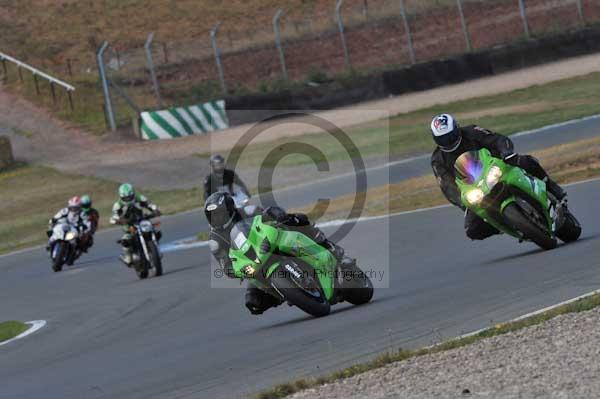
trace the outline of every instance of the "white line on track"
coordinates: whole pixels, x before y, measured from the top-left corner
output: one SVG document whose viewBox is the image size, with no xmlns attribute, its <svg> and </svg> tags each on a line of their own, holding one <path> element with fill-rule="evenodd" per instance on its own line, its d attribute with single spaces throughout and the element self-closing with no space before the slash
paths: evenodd
<svg viewBox="0 0 600 399">
<path fill-rule="evenodd" d="M 37 320 L 33 321 L 26 322 L 24 323 L 30 325 L 30 326 L 27 330 L 20 334 L 8 340 L 1 342 L 0 341 L 0 346 L 2 346 L 14 341 L 21 339 L 25 337 L 34 333 L 44 327 L 47 323 L 45 320 Z"/>
<path fill-rule="evenodd" d="M 363 217 L 356 219 L 340 219 L 325 222 L 315 225 L 320 228 L 335 227 L 350 223 L 366 222 L 412 214 L 426 212 L 451 207 L 454 205 L 447 204 L 437 206 L 406 211 L 389 214 L 374 216 Z M 162 252 L 171 252 L 208 246 L 208 241 L 195 241 L 195 237 L 189 237 L 174 242 L 168 243 L 161 247 Z M 564 187 L 579 185 L 593 182 L 600 181 L 600 178 L 593 178 L 586 180 L 565 184 Z"/>
<path fill-rule="evenodd" d="M 543 133 L 549 130 L 560 127 L 568 126 L 591 120 L 600 119 L 600 114 L 567 121 L 513 134 L 511 138 L 519 137 L 534 134 Z M 425 154 L 396 161 L 365 169 L 366 173 L 376 170 L 383 169 L 429 157 L 429 154 Z M 196 242 L 187 246 L 179 244 L 185 241 L 189 241 L 191 238 L 185 238 L 172 243 L 165 244 L 164 248 L 165 252 L 169 252 L 205 246 L 207 245 Z M 275 190 L 275 194 L 291 189 L 297 189 L 298 187 L 330 181 L 355 175 L 354 171 L 349 173 L 342 174 L 323 179 L 313 182 L 305 183 L 293 186 Z M 0 259 L 6 257 L 28 252 L 44 247 L 44 245 L 40 245 L 11 252 L 0 256 Z M 426 208 L 389 215 L 390 217 L 408 213 L 422 212 L 451 205 L 446 205 L 430 208 Z M 196 208 L 169 216 L 184 215 L 190 213 L 198 212 L 201 208 Z M 330 226 L 339 226 L 344 221 L 329 221 L 325 227 Z M 382 217 L 374 217 L 372 218 L 362 218 L 358 221 L 371 220 Z M 105 233 L 116 229 L 101 230 L 99 233 Z M 325 225 L 319 225 L 320 228 Z M 586 181 L 577 183 L 585 183 Z"/>
</svg>

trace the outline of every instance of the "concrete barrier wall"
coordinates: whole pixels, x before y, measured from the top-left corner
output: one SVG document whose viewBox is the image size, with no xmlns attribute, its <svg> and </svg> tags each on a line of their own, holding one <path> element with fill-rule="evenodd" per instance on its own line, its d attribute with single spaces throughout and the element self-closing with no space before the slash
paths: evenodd
<svg viewBox="0 0 600 399">
<path fill-rule="evenodd" d="M 6 137 L 0 135 L 0 169 L 6 168 L 11 165 L 14 161 L 11 144 L 10 140 Z"/>
<path fill-rule="evenodd" d="M 255 122 L 277 114 L 276 110 L 318 110 L 334 108 L 405 93 L 425 90 L 445 85 L 469 80 L 576 56 L 600 52 L 600 25 L 570 32 L 516 43 L 428 62 L 358 78 L 344 85 L 333 83 L 293 91 L 226 98 L 227 114 L 231 125 Z"/>
</svg>

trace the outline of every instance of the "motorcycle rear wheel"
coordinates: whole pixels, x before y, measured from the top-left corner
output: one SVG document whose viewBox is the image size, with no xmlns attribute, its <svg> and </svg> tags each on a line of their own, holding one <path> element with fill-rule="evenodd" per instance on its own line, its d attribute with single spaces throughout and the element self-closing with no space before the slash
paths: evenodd
<svg viewBox="0 0 600 399">
<path fill-rule="evenodd" d="M 550 250 L 557 247 L 557 242 L 556 238 L 550 236 L 548 232 L 542 229 L 534 222 L 530 218 L 524 214 L 520 207 L 516 203 L 512 203 L 507 205 L 503 212 L 503 216 L 511 227 L 523 234 L 525 238 L 530 240 L 540 247 L 545 250 Z"/>
<path fill-rule="evenodd" d="M 564 223 L 560 229 L 556 232 L 556 236 L 564 242 L 568 243 L 576 241 L 580 237 L 582 230 L 581 226 L 576 218 L 571 213 L 567 211 L 565 217 Z"/>
<path fill-rule="evenodd" d="M 374 291 L 373 285 L 371 279 L 356 265 L 344 268 L 343 273 L 342 295 L 344 300 L 354 305 L 362 305 L 367 303 L 372 299 Z"/>
</svg>

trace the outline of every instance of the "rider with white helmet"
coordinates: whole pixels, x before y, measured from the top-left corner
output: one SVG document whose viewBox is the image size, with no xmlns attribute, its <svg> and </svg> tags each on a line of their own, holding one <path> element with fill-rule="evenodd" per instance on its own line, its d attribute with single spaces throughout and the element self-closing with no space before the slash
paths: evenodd
<svg viewBox="0 0 600 399">
<path fill-rule="evenodd" d="M 431 164 L 441 189 L 448 201 L 464 210 L 465 208 L 461 201 L 460 192 L 455 182 L 454 165 L 458 157 L 465 152 L 487 148 L 493 156 L 502 159 L 507 163 L 521 168 L 533 176 L 545 181 L 549 192 L 566 206 L 566 193 L 557 183 L 553 181 L 535 158 L 529 155 L 521 155 L 514 152 L 513 142 L 507 137 L 475 125 L 461 127 L 453 116 L 449 114 L 441 114 L 434 117 L 431 123 L 431 133 L 437 146 L 431 157 Z M 500 232 L 487 223 L 473 212 L 467 211 L 465 215 L 465 226 L 466 234 L 470 239 L 481 240 Z"/>
</svg>

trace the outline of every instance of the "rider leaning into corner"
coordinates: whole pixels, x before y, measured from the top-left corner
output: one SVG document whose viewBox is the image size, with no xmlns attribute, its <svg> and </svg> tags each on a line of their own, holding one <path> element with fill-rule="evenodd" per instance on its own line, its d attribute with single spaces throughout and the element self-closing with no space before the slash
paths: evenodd
<svg viewBox="0 0 600 399">
<path fill-rule="evenodd" d="M 132 185 L 128 183 L 124 183 L 118 188 L 119 200 L 113 204 L 112 215 L 110 221 L 111 224 L 118 224 L 123 226 L 124 234 L 118 242 L 122 245 L 122 254 L 119 258 L 130 268 L 132 261 L 132 236 L 130 233 L 129 228 L 138 222 L 144 215 L 144 210 L 149 210 L 153 216 L 160 216 L 160 211 L 157 205 L 149 201 L 149 199 L 142 194 L 136 193 Z M 161 234 L 159 230 L 157 233 L 157 240 L 161 239 Z"/>
<path fill-rule="evenodd" d="M 76 196 L 69 199 L 67 207 L 60 210 L 49 220 L 47 234 L 49 240 L 45 250 L 49 251 L 51 247 L 52 231 L 54 227 L 57 223 L 67 223 L 76 227 L 80 234 L 83 235 L 91 230 L 91 225 L 87 217 L 81 212 L 81 201 L 80 197 Z M 77 243 L 81 246 L 81 241 Z"/>
<path fill-rule="evenodd" d="M 217 154 L 210 157 L 210 162 L 211 172 L 205 179 L 203 184 L 204 186 L 204 201 L 211 195 L 218 191 L 222 191 L 221 187 L 226 187 L 229 193 L 234 193 L 233 184 L 237 185 L 249 198 L 250 194 L 246 186 L 236 173 L 232 170 L 225 167 L 225 160 L 223 156 Z"/>
<path fill-rule="evenodd" d="M 431 126 L 432 135 L 437 147 L 432 154 L 431 163 L 433 170 L 442 191 L 449 202 L 464 210 L 465 208 L 461 201 L 461 194 L 455 182 L 454 165 L 458 157 L 465 152 L 487 148 L 493 156 L 502 159 L 509 165 L 520 167 L 531 175 L 542 180 L 546 183 L 547 189 L 566 209 L 567 194 L 555 181 L 553 181 L 535 158 L 529 155 L 521 155 L 514 152 L 513 142 L 507 137 L 478 126 L 471 126 L 461 127 L 451 114 L 442 114 L 433 118 Z M 465 214 L 465 230 L 468 237 L 474 240 L 481 240 L 500 233 L 497 229 L 487 223 L 473 212 L 467 210 Z"/>
<path fill-rule="evenodd" d="M 90 226 L 89 234 L 86 234 L 83 245 L 84 249 L 83 249 L 85 253 L 92 247 L 94 242 L 93 237 L 98 228 L 99 220 L 99 213 L 96 209 L 92 207 L 92 200 L 89 194 L 85 194 L 81 196 L 81 214 L 89 220 Z"/>
<path fill-rule="evenodd" d="M 264 210 L 254 205 L 248 205 L 241 209 L 236 209 L 234 201 L 228 193 L 218 192 L 213 194 L 206 200 L 204 210 L 211 229 L 209 236 L 209 245 L 212 253 L 227 276 L 231 278 L 235 278 L 229 254 L 231 243 L 231 236 L 235 234 L 235 224 L 246 218 L 250 218 L 261 215 L 264 222 L 272 222 L 279 227 L 298 231 L 304 234 L 320 245 L 330 251 L 342 266 L 354 264 L 355 260 L 344 256 L 344 249 L 328 240 L 323 232 L 310 223 L 307 216 L 303 214 L 289 214 L 279 207 L 270 207 Z M 280 304 L 274 297 L 249 284 L 246 291 L 245 305 L 253 315 L 261 314 L 266 310 Z"/>
</svg>

